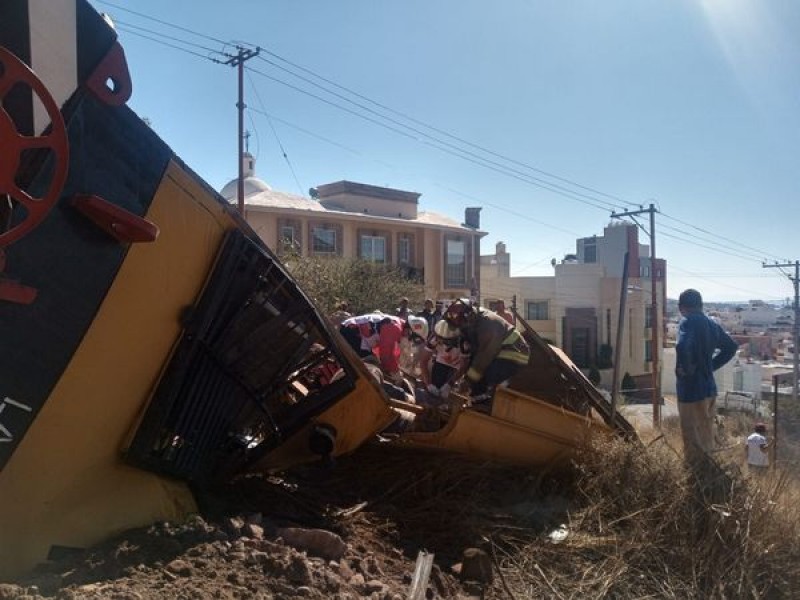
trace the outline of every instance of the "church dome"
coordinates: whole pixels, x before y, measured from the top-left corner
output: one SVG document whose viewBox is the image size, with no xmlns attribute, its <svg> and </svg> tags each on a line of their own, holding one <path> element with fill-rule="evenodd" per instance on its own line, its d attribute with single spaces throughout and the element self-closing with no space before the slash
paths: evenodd
<svg viewBox="0 0 800 600">
<path fill-rule="evenodd" d="M 253 194 L 266 191 L 272 191 L 272 189 L 266 182 L 255 176 L 255 159 L 249 152 L 245 152 L 242 157 L 242 163 L 244 179 L 244 194 L 245 198 Z M 238 177 L 228 182 L 221 190 L 220 193 L 227 201 L 235 201 L 238 197 Z"/>
<path fill-rule="evenodd" d="M 272 189 L 268 184 L 259 178 L 254 176 L 244 178 L 244 196 L 247 197 L 258 192 L 271 191 Z M 223 187 L 220 193 L 226 200 L 232 201 L 237 199 L 238 191 L 238 178 L 234 178 Z"/>
</svg>

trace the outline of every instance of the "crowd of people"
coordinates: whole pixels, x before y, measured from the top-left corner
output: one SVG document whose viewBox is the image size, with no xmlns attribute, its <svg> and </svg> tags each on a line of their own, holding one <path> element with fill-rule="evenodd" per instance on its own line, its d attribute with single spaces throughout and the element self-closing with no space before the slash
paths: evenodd
<svg viewBox="0 0 800 600">
<path fill-rule="evenodd" d="M 514 325 L 512 316 L 502 303 L 495 305 L 496 311 L 479 306 L 467 298 L 447 301 L 426 299 L 421 310 L 414 311 L 406 297 L 400 299 L 393 315 L 379 311 L 353 316 L 346 302 L 340 303 L 330 319 L 355 352 L 365 360 L 378 363 L 384 380 L 397 384 L 409 375 L 416 379 L 428 400 L 446 400 L 453 389 L 469 396 L 471 407 L 489 410 L 495 389 L 509 381 L 520 368 L 530 361 L 530 351 L 525 340 Z M 679 309 L 682 315 L 676 346 L 676 372 L 678 408 L 686 462 L 696 472 L 704 471 L 713 450 L 713 428 L 717 390 L 713 373 L 735 355 L 737 345 L 719 325 L 704 314 L 702 297 L 697 290 L 689 289 L 680 294 Z M 757 423 L 745 446 L 748 465 L 753 472 L 765 470 L 769 463 L 765 424 Z"/>
<path fill-rule="evenodd" d="M 330 319 L 354 351 L 365 361 L 378 362 L 384 379 L 398 384 L 407 374 L 418 380 L 429 401 L 447 399 L 452 389 L 470 395 L 472 405 L 489 408 L 496 386 L 505 384 L 529 359 L 529 347 L 512 322 L 511 315 L 503 308 L 500 314 L 477 305 L 468 299 L 451 300 L 445 307 L 445 301 L 426 299 L 421 310 L 414 312 L 405 296 L 399 302 L 393 315 L 379 311 L 353 316 L 346 302 L 340 303 Z"/>
</svg>

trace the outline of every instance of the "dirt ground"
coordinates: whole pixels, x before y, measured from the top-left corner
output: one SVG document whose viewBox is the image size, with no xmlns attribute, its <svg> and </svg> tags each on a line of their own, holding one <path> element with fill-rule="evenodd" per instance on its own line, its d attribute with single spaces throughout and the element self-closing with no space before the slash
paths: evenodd
<svg viewBox="0 0 800 600">
<path fill-rule="evenodd" d="M 224 598 L 313 598 L 394 600 L 408 598 L 412 587 L 425 584 L 421 598 L 502 597 L 502 583 L 485 570 L 463 582 L 460 575 L 464 553 L 478 555 L 483 561 L 496 560 L 493 539 L 507 528 L 535 535 L 558 523 L 565 504 L 558 498 L 548 497 L 540 476 L 518 469 L 469 461 L 461 457 L 385 447 L 375 443 L 328 466 L 314 465 L 278 476 L 246 478 L 216 490 L 197 491 L 202 513 L 183 523 L 159 523 L 125 533 L 97 546 L 42 565 L 20 581 L 0 583 L 0 600 L 104 598 L 123 600 L 144 598 L 185 599 Z M 428 579 L 414 576 L 420 553 L 434 554 Z"/>
</svg>

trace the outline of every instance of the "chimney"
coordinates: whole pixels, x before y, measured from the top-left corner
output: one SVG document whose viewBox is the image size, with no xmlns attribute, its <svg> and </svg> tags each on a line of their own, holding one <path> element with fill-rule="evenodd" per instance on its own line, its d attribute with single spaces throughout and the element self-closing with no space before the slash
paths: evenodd
<svg viewBox="0 0 800 600">
<path fill-rule="evenodd" d="M 510 255 L 507 251 L 506 243 L 502 242 L 496 242 L 495 257 L 493 262 L 496 266 L 497 270 L 497 276 L 506 278 L 510 277 Z"/>
<path fill-rule="evenodd" d="M 465 209 L 465 226 L 474 229 L 480 229 L 480 211 L 483 209 L 480 207 L 469 207 Z"/>
</svg>

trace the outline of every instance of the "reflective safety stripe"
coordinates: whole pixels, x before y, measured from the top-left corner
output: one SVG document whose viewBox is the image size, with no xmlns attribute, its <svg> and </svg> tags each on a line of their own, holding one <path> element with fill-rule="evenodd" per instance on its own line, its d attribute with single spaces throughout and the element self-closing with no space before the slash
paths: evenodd
<svg viewBox="0 0 800 600">
<path fill-rule="evenodd" d="M 513 348 L 504 348 L 498 355 L 497 359 L 503 359 L 518 363 L 524 365 L 528 364 L 529 358 L 528 354 L 519 351 Z"/>
<path fill-rule="evenodd" d="M 502 348 L 497 357 L 524 365 L 528 363 L 529 359 L 529 352 L 527 344 L 518 331 L 515 329 L 504 339 Z"/>
</svg>

